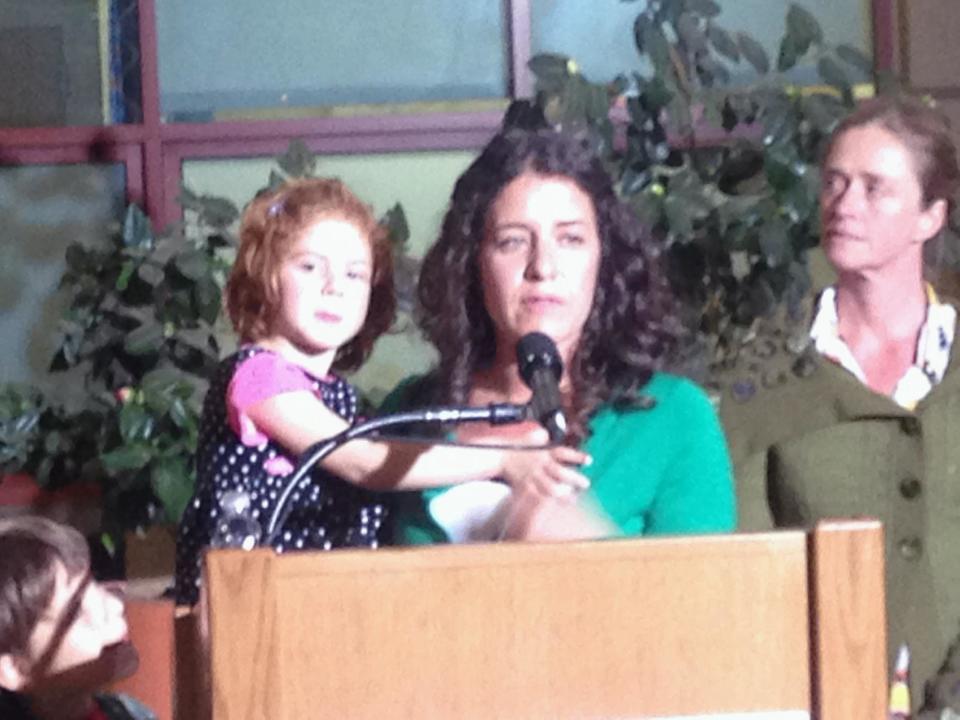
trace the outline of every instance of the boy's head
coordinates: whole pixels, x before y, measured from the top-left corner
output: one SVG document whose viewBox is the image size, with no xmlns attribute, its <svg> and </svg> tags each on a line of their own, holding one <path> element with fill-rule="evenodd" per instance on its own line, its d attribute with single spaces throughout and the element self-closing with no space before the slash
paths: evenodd
<svg viewBox="0 0 960 720">
<path fill-rule="evenodd" d="M 29 516 L 0 521 L 0 688 L 18 693 L 35 694 L 54 689 L 65 691 L 93 691 L 112 681 L 132 673 L 136 666 L 136 655 L 127 639 L 127 627 L 122 600 L 91 579 L 88 550 L 84 539 L 76 530 L 43 518 Z"/>
<path fill-rule="evenodd" d="M 340 180 L 328 178 L 293 179 L 274 189 L 262 192 L 249 203 L 241 220 L 240 245 L 225 291 L 226 310 L 242 343 L 258 342 L 275 331 L 273 324 L 281 310 L 280 270 L 292 247 L 319 221 L 332 219 L 351 223 L 368 243 L 372 260 L 369 303 L 366 319 L 356 336 L 340 348 L 333 365 L 335 370 L 348 371 L 359 367 L 369 354 L 376 339 L 392 325 L 395 315 L 392 250 L 388 234 L 369 208 Z"/>
</svg>

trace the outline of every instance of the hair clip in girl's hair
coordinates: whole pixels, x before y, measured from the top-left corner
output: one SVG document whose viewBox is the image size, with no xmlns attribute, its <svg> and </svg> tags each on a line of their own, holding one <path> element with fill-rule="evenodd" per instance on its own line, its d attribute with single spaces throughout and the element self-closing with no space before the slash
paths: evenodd
<svg viewBox="0 0 960 720">
<path fill-rule="evenodd" d="M 278 199 L 269 206 L 267 212 L 268 216 L 272 218 L 278 217 L 283 209 L 283 199 Z"/>
</svg>

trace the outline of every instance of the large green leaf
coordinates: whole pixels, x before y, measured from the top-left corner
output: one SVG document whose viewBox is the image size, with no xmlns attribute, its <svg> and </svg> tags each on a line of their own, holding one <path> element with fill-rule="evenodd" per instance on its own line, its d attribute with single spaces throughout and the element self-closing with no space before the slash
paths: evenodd
<svg viewBox="0 0 960 720">
<path fill-rule="evenodd" d="M 781 72 L 785 72 L 793 68 L 796 64 L 799 58 L 803 53 L 798 45 L 797 41 L 792 35 L 788 34 L 782 38 L 779 48 L 777 63 L 777 69 Z"/>
<path fill-rule="evenodd" d="M 819 23 L 813 15 L 805 8 L 795 3 L 791 3 L 787 15 L 787 36 L 792 38 L 797 54 L 801 56 L 807 52 L 812 44 L 820 44 L 823 40 L 823 34 Z"/>
<path fill-rule="evenodd" d="M 569 77 L 569 60 L 568 56 L 552 53 L 542 53 L 534 56 L 528 61 L 528 66 L 537 79 L 537 91 L 551 95 L 561 93 Z"/>
<path fill-rule="evenodd" d="M 196 284 L 194 290 L 194 295 L 200 317 L 208 323 L 213 325 L 219 315 L 221 307 L 221 295 L 219 286 L 211 278 L 202 278 Z"/>
<path fill-rule="evenodd" d="M 186 464 L 182 458 L 173 457 L 156 462 L 151 469 L 151 485 L 155 494 L 162 504 L 168 521 L 175 523 L 179 521 L 193 493 L 193 482 Z"/>
<path fill-rule="evenodd" d="M 277 158 L 277 163 L 286 174 L 292 177 L 305 177 L 313 174 L 316 168 L 316 158 L 303 140 L 298 139 L 291 142 L 286 152 Z"/>
<path fill-rule="evenodd" d="M 285 178 L 274 170 L 271 170 L 269 175 L 267 187 L 272 190 L 275 190 L 281 187 L 285 183 Z"/>
<path fill-rule="evenodd" d="M 640 192 L 651 181 L 651 174 L 648 167 L 629 167 L 624 172 L 620 182 L 621 194 L 628 197 Z"/>
<path fill-rule="evenodd" d="M 581 75 L 571 77 L 564 87 L 561 97 L 561 122 L 568 131 L 585 125 L 589 106 L 591 89 L 589 83 Z"/>
<path fill-rule="evenodd" d="M 690 12 L 684 12 L 679 16 L 676 27 L 677 33 L 680 39 L 689 51 L 696 52 L 701 52 L 707 50 L 707 39 L 703 31 L 700 27 L 698 18 Z"/>
<path fill-rule="evenodd" d="M 152 415 L 161 416 L 166 413 L 169 409 L 173 400 L 172 394 L 169 387 L 165 388 L 160 388 L 156 387 L 149 389 L 142 387 L 143 403 Z"/>
<path fill-rule="evenodd" d="M 849 45 L 842 44 L 836 47 L 836 53 L 842 60 L 863 73 L 864 75 L 869 76 L 873 73 L 873 60 L 859 49 Z"/>
<path fill-rule="evenodd" d="M 686 10 L 695 12 L 705 17 L 715 17 L 720 14 L 721 8 L 715 0 L 685 0 L 685 6 Z"/>
<path fill-rule="evenodd" d="M 237 220 L 239 216 L 239 210 L 233 202 L 225 198 L 210 196 L 204 196 L 200 198 L 200 221 L 214 228 L 223 228 L 227 227 Z"/>
<path fill-rule="evenodd" d="M 153 234 L 150 220 L 137 205 L 132 204 L 128 206 L 123 225 L 122 238 L 124 246 L 148 249 L 153 246 Z"/>
<path fill-rule="evenodd" d="M 679 16 L 686 8 L 686 4 L 687 0 L 656 0 L 649 5 L 656 6 L 660 6 L 655 10 L 654 19 L 657 24 L 675 24 Z"/>
<path fill-rule="evenodd" d="M 778 191 L 784 192 L 790 189 L 798 182 L 798 178 L 794 171 L 793 165 L 787 158 L 770 153 L 765 159 L 764 166 L 766 176 L 771 187 Z"/>
<path fill-rule="evenodd" d="M 202 201 L 201 197 L 195 193 L 189 188 L 183 184 L 180 189 L 180 193 L 177 199 L 182 208 L 186 210 L 191 210 L 200 211 L 202 207 Z"/>
<path fill-rule="evenodd" d="M 405 213 L 401 203 L 397 203 L 387 211 L 381 219 L 381 223 L 386 227 L 392 244 L 395 249 L 401 251 L 405 248 L 410 236 L 410 232 Z"/>
<path fill-rule="evenodd" d="M 528 62 L 528 66 L 533 73 L 538 77 L 566 77 L 568 73 L 569 56 L 553 53 L 540 53 L 533 56 Z"/>
<path fill-rule="evenodd" d="M 817 64 L 817 69 L 818 73 L 823 80 L 829 84 L 839 88 L 848 94 L 850 88 L 850 81 L 843 69 L 834 59 L 828 56 L 820 57 L 820 59 Z"/>
<path fill-rule="evenodd" d="M 817 207 L 817 185 L 806 178 L 806 171 L 796 172 L 800 169 L 796 167 L 794 171 L 799 180 L 779 196 L 781 214 L 787 218 L 793 225 L 800 226 L 809 218 L 815 216 Z"/>
<path fill-rule="evenodd" d="M 112 475 L 126 471 L 138 470 L 146 466 L 151 460 L 153 456 L 153 450 L 146 444 L 127 444 L 102 454 L 100 459 L 106 471 Z"/>
<path fill-rule="evenodd" d="M 170 406 L 170 417 L 176 426 L 184 429 L 193 427 L 195 423 L 194 413 L 192 413 L 188 405 L 180 398 L 175 398 Z"/>
<path fill-rule="evenodd" d="M 210 352 L 212 346 L 210 341 L 213 339 L 212 330 L 209 324 L 195 328 L 182 328 L 176 331 L 176 340 L 181 343 L 185 344 L 203 353 Z"/>
<path fill-rule="evenodd" d="M 740 31 L 737 35 L 738 46 L 743 56 L 754 68 L 761 75 L 768 73 L 770 68 L 770 61 L 767 53 L 760 43 L 750 36 Z"/>
<path fill-rule="evenodd" d="M 769 102 L 763 110 L 761 118 L 764 130 L 762 142 L 769 149 L 767 153 L 781 151 L 784 145 L 789 145 L 794 137 L 798 123 L 793 104 L 789 102 Z"/>
<path fill-rule="evenodd" d="M 155 287 L 161 283 L 165 277 L 163 269 L 149 260 L 140 264 L 137 269 L 137 276 L 146 283 L 151 286 Z"/>
<path fill-rule="evenodd" d="M 193 249 L 180 254 L 175 258 L 174 263 L 177 269 L 187 278 L 196 281 L 206 278 L 209 274 L 211 270 L 211 264 L 209 256 L 202 250 L 198 249 Z"/>
<path fill-rule="evenodd" d="M 119 415 L 119 427 L 121 436 L 126 443 L 133 443 L 148 440 L 152 434 L 155 422 L 153 417 L 144 407 L 137 403 L 129 402 L 121 407 Z"/>
<path fill-rule="evenodd" d="M 154 369 L 144 375 L 140 383 L 140 387 L 146 392 L 155 393 L 169 393 L 184 383 L 184 376 L 182 371 L 166 366 Z"/>
<path fill-rule="evenodd" d="M 660 27 L 651 24 L 644 27 L 644 46 L 657 75 L 663 78 L 675 78 L 675 73 L 670 56 L 670 44 Z"/>
<path fill-rule="evenodd" d="M 125 337 L 123 344 L 125 351 L 133 355 L 143 355 L 158 352 L 164 339 L 162 326 L 158 323 L 154 322 L 149 322 L 137 328 L 131 332 Z"/>
<path fill-rule="evenodd" d="M 740 62 L 740 49 L 732 36 L 724 29 L 711 22 L 707 28 L 707 35 L 711 44 L 718 53 L 729 60 L 736 62 Z"/>
<path fill-rule="evenodd" d="M 640 13 L 635 19 L 633 26 L 633 31 L 635 46 L 640 55 L 644 55 L 647 51 L 646 40 L 646 36 L 647 28 L 652 22 L 649 16 L 644 13 Z"/>
<path fill-rule="evenodd" d="M 10 428 L 13 434 L 18 435 L 26 435 L 31 433 L 38 425 L 40 418 L 40 412 L 35 409 L 28 409 L 22 414 L 18 416 L 14 419 Z"/>
</svg>

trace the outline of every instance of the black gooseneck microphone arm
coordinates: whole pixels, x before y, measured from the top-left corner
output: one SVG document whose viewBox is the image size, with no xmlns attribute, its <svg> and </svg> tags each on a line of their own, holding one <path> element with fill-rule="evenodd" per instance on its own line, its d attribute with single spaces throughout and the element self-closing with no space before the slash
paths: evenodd
<svg viewBox="0 0 960 720">
<path fill-rule="evenodd" d="M 259 545 L 269 546 L 283 527 L 289 512 L 287 505 L 290 497 L 296 487 L 316 464 L 336 449 L 351 440 L 368 435 L 384 428 L 415 423 L 429 423 L 488 422 L 492 424 L 503 424 L 520 422 L 529 418 L 528 406 L 513 404 L 492 404 L 479 407 L 438 407 L 398 413 L 374 418 L 354 425 L 334 436 L 316 443 L 301 454 L 297 466 L 289 477 L 270 516 Z"/>
</svg>

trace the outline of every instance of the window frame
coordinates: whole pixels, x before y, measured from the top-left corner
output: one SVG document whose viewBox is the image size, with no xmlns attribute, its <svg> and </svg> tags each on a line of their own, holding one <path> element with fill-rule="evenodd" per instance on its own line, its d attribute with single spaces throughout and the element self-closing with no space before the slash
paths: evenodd
<svg viewBox="0 0 960 720">
<path fill-rule="evenodd" d="M 432 112 L 390 115 L 362 115 L 347 117 L 322 117 L 288 120 L 215 121 L 204 123 L 165 123 L 161 120 L 155 0 L 137 0 L 141 63 L 142 119 L 140 123 L 93 126 L 17 128 L 0 128 L 0 167 L 38 164 L 123 163 L 126 174 L 126 201 L 141 205 L 158 229 L 182 218 L 178 201 L 184 160 L 230 157 L 260 157 L 281 152 L 292 138 L 301 138 L 312 151 L 324 153 L 364 153 L 427 150 L 465 150 L 479 148 L 498 129 L 502 116 L 501 111 L 453 112 Z M 527 65 L 531 52 L 531 0 L 502 0 L 507 32 L 506 44 L 509 98 L 530 97 L 534 79 Z M 890 71 L 898 68 L 897 0 L 870 0 L 874 43 L 874 67 L 879 71 Z"/>
</svg>

